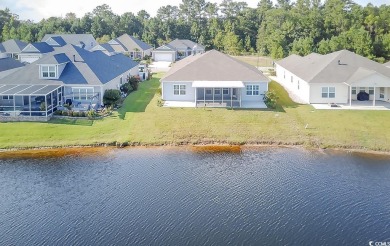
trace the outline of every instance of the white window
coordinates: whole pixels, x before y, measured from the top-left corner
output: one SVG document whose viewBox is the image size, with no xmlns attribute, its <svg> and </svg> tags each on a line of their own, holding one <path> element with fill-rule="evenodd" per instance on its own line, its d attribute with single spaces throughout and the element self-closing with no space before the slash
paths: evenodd
<svg viewBox="0 0 390 246">
<path fill-rule="evenodd" d="M 246 95 L 255 96 L 259 95 L 260 94 L 259 91 L 259 85 L 246 85 Z"/>
<path fill-rule="evenodd" d="M 186 95 L 186 85 L 174 85 L 174 95 Z"/>
<path fill-rule="evenodd" d="M 374 87 L 369 87 L 369 95 L 373 95 L 374 93 Z"/>
<path fill-rule="evenodd" d="M 357 91 L 357 88 L 356 87 L 352 87 L 351 91 L 352 95 L 356 95 Z"/>
<path fill-rule="evenodd" d="M 229 88 L 223 88 L 223 95 L 229 95 Z"/>
<path fill-rule="evenodd" d="M 73 100 L 87 100 L 91 99 L 94 95 L 94 89 L 92 88 L 82 88 L 74 87 L 72 88 Z"/>
<path fill-rule="evenodd" d="M 359 92 L 365 92 L 366 87 L 365 89 L 365 87 L 360 87 L 359 90 Z"/>
<path fill-rule="evenodd" d="M 212 93 L 212 89 L 206 89 L 205 94 L 207 95 L 211 95 Z"/>
<path fill-rule="evenodd" d="M 217 95 L 221 95 L 221 89 L 219 88 L 214 88 L 214 94 Z"/>
<path fill-rule="evenodd" d="M 6 96 L 8 95 L 4 96 L 2 96 L 2 99 L 5 100 L 13 100 L 13 96 L 11 95 Z"/>
<path fill-rule="evenodd" d="M 41 66 L 41 72 L 42 72 L 41 74 L 42 78 L 55 78 L 56 76 L 56 67 L 54 66 Z"/>
<path fill-rule="evenodd" d="M 335 87 L 322 87 L 322 98 L 335 98 Z"/>
</svg>

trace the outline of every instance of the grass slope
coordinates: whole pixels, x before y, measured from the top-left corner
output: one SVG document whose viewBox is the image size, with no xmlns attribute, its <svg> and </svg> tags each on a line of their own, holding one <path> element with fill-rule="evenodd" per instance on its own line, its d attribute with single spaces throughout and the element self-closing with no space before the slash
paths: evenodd
<svg viewBox="0 0 390 246">
<path fill-rule="evenodd" d="M 241 144 L 245 143 L 282 144 L 296 144 L 317 147 L 337 147 L 366 149 L 386 151 L 390 150 L 390 126 L 386 123 L 390 121 L 390 114 L 386 111 L 315 110 L 309 105 L 300 105 L 292 102 L 287 93 L 277 82 L 270 82 L 270 89 L 275 90 L 280 98 L 277 110 L 235 110 L 220 108 L 161 108 L 156 105 L 160 96 L 156 92 L 159 86 L 159 76 L 155 76 L 153 80 L 141 83 L 138 91 L 130 94 L 126 99 L 122 108 L 109 117 L 101 120 L 53 120 L 47 123 L 0 123 L 0 148 L 82 145 L 89 145 L 114 142 L 151 145 L 170 144 L 227 143 Z"/>
</svg>

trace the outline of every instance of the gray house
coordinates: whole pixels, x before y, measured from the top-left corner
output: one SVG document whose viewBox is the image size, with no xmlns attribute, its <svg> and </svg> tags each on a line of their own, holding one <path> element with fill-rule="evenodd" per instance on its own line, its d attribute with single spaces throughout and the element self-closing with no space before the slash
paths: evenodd
<svg viewBox="0 0 390 246">
<path fill-rule="evenodd" d="M 117 38 L 110 40 L 108 43 L 96 45 L 92 50 L 93 51 L 99 50 L 104 52 L 107 54 L 115 54 L 120 53 L 128 55 L 133 59 L 141 59 L 146 56 L 150 56 L 153 49 L 153 47 L 146 43 L 134 37 L 127 34 L 123 34 L 123 35 Z"/>
<path fill-rule="evenodd" d="M 45 42 L 37 42 L 35 43 L 31 43 L 26 46 L 19 55 L 19 58 L 21 62 L 26 63 L 31 63 L 41 58 L 45 55 L 55 50 L 52 46 Z"/>
<path fill-rule="evenodd" d="M 57 48 L 52 52 L 40 59 L 7 76 L 0 80 L 0 116 L 17 119 L 21 117 L 27 118 L 32 116 L 47 117 L 51 115 L 59 106 L 65 103 L 71 104 L 74 111 L 82 111 L 97 107 L 102 104 L 103 95 L 105 90 L 110 89 L 118 89 L 128 76 L 133 76 L 138 74 L 138 64 L 122 54 L 112 56 L 108 56 L 101 51 L 91 52 L 70 44 Z"/>
<path fill-rule="evenodd" d="M 2 43 L 0 43 L 0 58 L 3 57 L 11 57 L 15 59 L 19 59 L 19 55 L 22 51 L 27 45 L 28 44 L 24 42 L 19 40 L 13 39 L 9 40 L 8 40 Z"/>
<path fill-rule="evenodd" d="M 260 71 L 254 67 L 215 50 L 212 50 L 205 53 L 187 57 L 176 63 L 166 75 L 161 79 L 162 89 L 162 99 L 165 100 L 165 106 L 180 107 L 230 107 L 253 108 L 266 108 L 263 98 L 268 89 L 269 79 Z"/>
<path fill-rule="evenodd" d="M 152 53 L 152 57 L 154 61 L 163 61 L 174 62 L 174 61 L 182 59 L 193 54 L 205 53 L 205 47 L 190 40 L 182 39 L 176 39 L 171 42 L 167 44 L 161 46 L 155 49 Z"/>
</svg>

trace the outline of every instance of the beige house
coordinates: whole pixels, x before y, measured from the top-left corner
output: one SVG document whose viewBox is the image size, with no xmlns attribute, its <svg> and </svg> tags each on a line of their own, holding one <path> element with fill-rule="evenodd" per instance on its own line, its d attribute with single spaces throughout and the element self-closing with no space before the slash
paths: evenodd
<svg viewBox="0 0 390 246">
<path fill-rule="evenodd" d="M 390 68 L 349 51 L 345 50 L 341 50 L 330 54 L 324 55 L 313 53 L 304 57 L 296 55 L 292 55 L 275 63 L 277 79 L 282 85 L 297 96 L 304 102 L 310 104 L 347 104 L 352 105 L 353 101 L 369 99 L 374 107 L 377 101 L 389 102 L 390 98 Z"/>
</svg>

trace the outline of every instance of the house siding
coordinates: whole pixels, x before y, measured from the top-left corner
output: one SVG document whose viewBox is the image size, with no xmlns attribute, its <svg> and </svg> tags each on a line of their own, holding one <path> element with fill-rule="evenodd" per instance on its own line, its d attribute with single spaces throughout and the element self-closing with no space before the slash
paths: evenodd
<svg viewBox="0 0 390 246">
<path fill-rule="evenodd" d="M 310 87 L 310 103 L 348 103 L 349 99 L 349 86 L 345 85 L 346 84 L 332 83 L 312 83 Z M 322 87 L 335 87 L 335 98 L 322 98 Z"/>
<path fill-rule="evenodd" d="M 268 82 L 244 82 L 244 85 L 245 87 L 241 89 L 241 100 L 244 101 L 263 101 L 263 98 L 268 89 Z M 246 85 L 259 85 L 259 95 L 247 95 L 246 92 Z"/>
<path fill-rule="evenodd" d="M 182 101 L 195 102 L 195 90 L 197 89 L 192 87 L 192 82 L 162 82 L 162 99 L 166 101 Z M 186 95 L 174 95 L 174 85 L 186 85 Z"/>
</svg>

